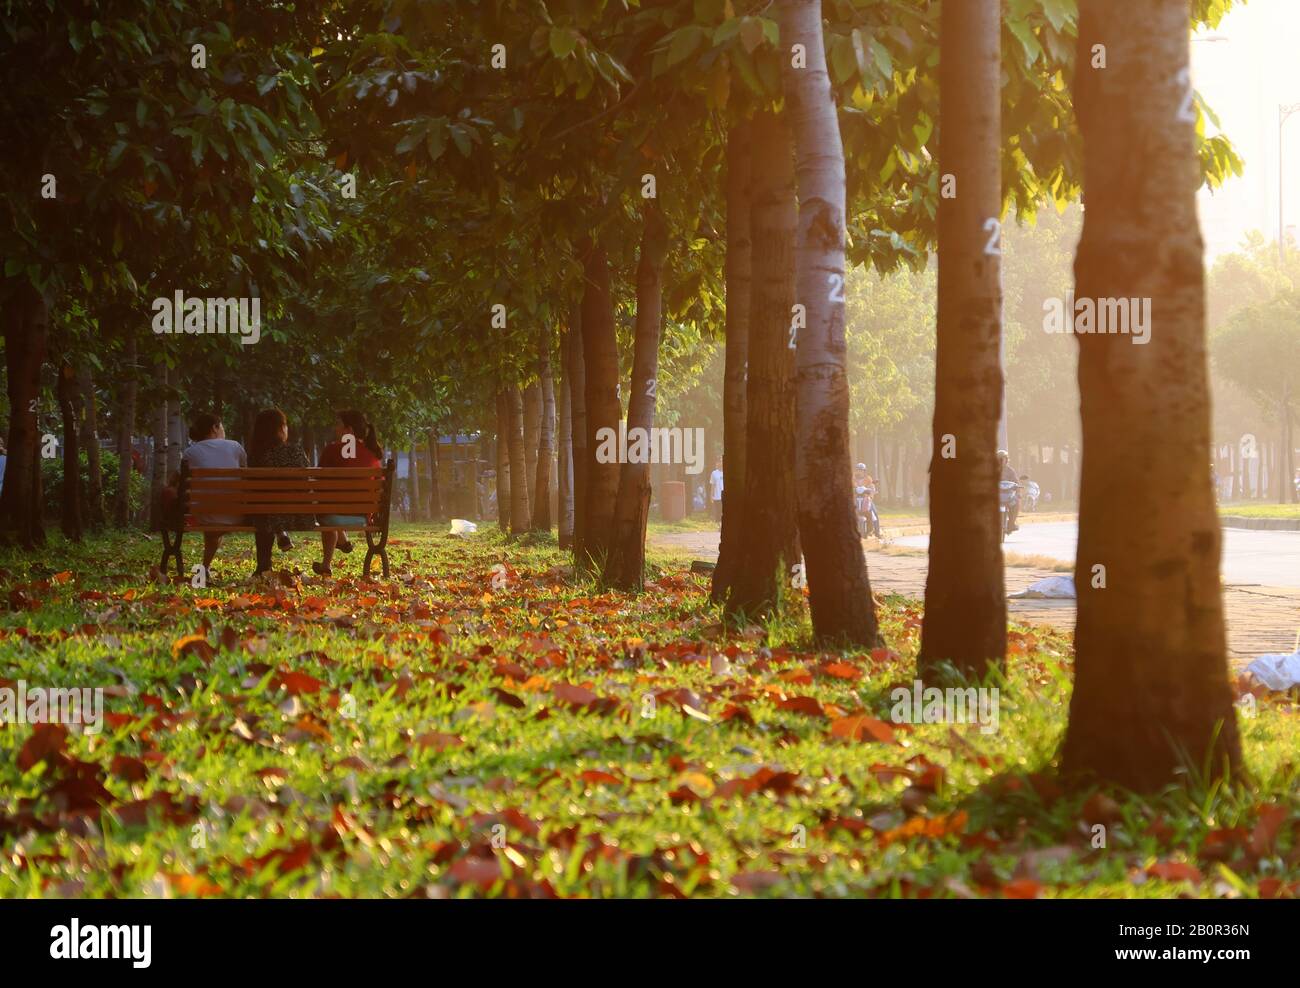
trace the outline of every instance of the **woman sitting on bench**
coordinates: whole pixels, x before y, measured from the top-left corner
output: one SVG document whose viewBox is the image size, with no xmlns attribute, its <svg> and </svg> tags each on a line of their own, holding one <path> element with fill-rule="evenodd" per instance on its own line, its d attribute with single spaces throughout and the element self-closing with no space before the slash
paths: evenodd
<svg viewBox="0 0 1300 988">
<path fill-rule="evenodd" d="M 381 467 L 383 451 L 373 426 L 360 411 L 349 409 L 336 412 L 335 430 L 336 438 L 321 451 L 319 467 Z M 336 547 L 343 552 L 350 552 L 353 548 L 343 531 L 321 531 L 322 547 L 322 562 L 312 564 L 313 571 L 322 576 L 332 576 L 332 558 Z M 342 525 L 361 526 L 369 520 L 362 516 L 325 514 L 318 517 L 320 526 Z"/>
<path fill-rule="evenodd" d="M 257 468 L 308 468 L 307 457 L 298 443 L 289 444 L 287 420 L 282 411 L 273 407 L 262 411 L 256 416 L 249 453 L 249 466 Z M 257 561 L 255 577 L 270 572 L 272 568 L 272 550 L 278 533 L 292 529 L 309 529 L 314 525 L 311 516 L 307 515 L 251 515 L 251 521 L 254 526 Z"/>
</svg>

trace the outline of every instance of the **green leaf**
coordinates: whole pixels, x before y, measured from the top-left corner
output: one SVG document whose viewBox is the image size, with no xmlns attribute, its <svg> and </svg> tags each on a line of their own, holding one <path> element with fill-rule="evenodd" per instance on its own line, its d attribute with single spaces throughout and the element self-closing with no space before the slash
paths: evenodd
<svg viewBox="0 0 1300 988">
<path fill-rule="evenodd" d="M 1042 0 L 1044 13 L 1048 20 L 1056 31 L 1061 31 L 1067 22 L 1076 20 L 1078 14 L 1075 0 Z"/>
<path fill-rule="evenodd" d="M 1029 25 L 1025 20 L 1009 20 L 1007 26 L 1020 43 L 1025 54 L 1025 63 L 1027 67 L 1032 66 L 1043 54 L 1042 48 Z"/>
<path fill-rule="evenodd" d="M 578 39 L 576 32 L 568 28 L 553 27 L 549 33 L 549 45 L 554 57 L 563 58 L 573 53 L 576 47 Z"/>
<path fill-rule="evenodd" d="M 877 67 L 885 79 L 892 79 L 893 73 L 893 67 L 892 58 L 888 50 L 876 39 L 872 38 L 869 43 L 872 50 L 873 57 Z"/>
<path fill-rule="evenodd" d="M 675 32 L 668 50 L 666 66 L 670 68 L 680 63 L 690 56 L 704 42 L 706 35 L 705 29 L 696 25 L 688 25 Z"/>
<path fill-rule="evenodd" d="M 857 66 L 853 43 L 849 37 L 840 35 L 834 38 L 831 47 L 830 69 L 833 81 L 837 84 L 841 84 L 852 78 Z"/>
</svg>

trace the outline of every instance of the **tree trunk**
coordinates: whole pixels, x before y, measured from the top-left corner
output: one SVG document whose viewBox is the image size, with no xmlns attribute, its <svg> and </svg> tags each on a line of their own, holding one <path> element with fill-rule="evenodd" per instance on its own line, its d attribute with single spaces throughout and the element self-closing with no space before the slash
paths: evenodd
<svg viewBox="0 0 1300 988">
<path fill-rule="evenodd" d="M 429 457 L 431 470 L 430 475 L 429 516 L 432 521 L 440 521 L 446 517 L 442 501 L 439 454 L 439 436 L 437 426 L 428 429 L 428 439 Z"/>
<path fill-rule="evenodd" d="M 1076 298 L 1152 299 L 1149 343 L 1137 346 L 1120 334 L 1078 334 L 1083 456 L 1076 580 L 1078 594 L 1075 681 L 1062 757 L 1062 769 L 1148 792 L 1178 779 L 1180 767 L 1213 780 L 1241 768 L 1241 750 L 1228 671 L 1219 569 L 1221 533 L 1204 456 L 1211 442 L 1205 334 L 1203 248 L 1195 209 L 1200 179 L 1193 122 L 1179 117 L 1189 98 L 1189 9 L 1186 1 L 1135 4 L 1126 0 L 1093 0 L 1080 8 L 1075 104 L 1082 135 L 1087 206 L 1075 264 Z M 1089 69 L 1094 44 L 1106 46 L 1108 68 Z"/>
<path fill-rule="evenodd" d="M 1280 407 L 1280 432 L 1279 453 L 1276 472 L 1278 477 L 1279 504 L 1294 504 L 1295 496 L 1293 453 L 1293 442 L 1291 432 L 1290 381 L 1284 381 Z"/>
<path fill-rule="evenodd" d="M 795 266 L 794 247 L 797 217 L 791 138 L 785 121 L 774 113 L 760 112 L 751 123 L 753 175 L 751 223 L 752 271 L 746 399 L 747 413 L 744 493 L 746 530 L 727 601 L 728 615 L 754 617 L 772 610 L 778 599 L 782 581 L 788 581 L 798 560 L 795 477 L 794 350 L 790 346 Z"/>
<path fill-rule="evenodd" d="M 585 367 L 581 304 L 574 303 L 568 337 L 568 364 L 566 368 L 567 387 L 571 408 L 571 461 L 573 502 L 574 506 L 572 543 L 574 551 L 575 564 L 585 557 L 585 547 L 588 460 Z"/>
<path fill-rule="evenodd" d="M 161 531 L 163 526 L 162 507 L 162 492 L 167 480 L 168 440 L 168 404 L 166 397 L 168 372 L 165 362 L 161 360 L 155 365 L 155 381 L 159 394 L 153 414 L 153 454 L 151 458 L 150 485 L 150 531 Z"/>
<path fill-rule="evenodd" d="M 130 490 L 133 467 L 132 450 L 132 437 L 135 418 L 138 387 L 138 369 L 136 365 L 137 347 L 134 328 L 127 328 L 126 344 L 122 377 L 119 382 L 116 430 L 116 446 L 119 459 L 117 492 L 113 508 L 115 525 L 126 528 L 131 522 Z"/>
<path fill-rule="evenodd" d="M 509 395 L 503 386 L 497 393 L 497 476 L 496 480 L 498 519 L 499 528 L 503 533 L 509 530 L 511 495 L 509 450 L 510 422 Z M 453 457 L 452 472 L 454 481 L 455 462 Z"/>
<path fill-rule="evenodd" d="M 511 386 L 507 391 L 509 418 L 508 443 L 511 483 L 510 516 L 510 527 L 512 535 L 520 535 L 528 530 L 531 515 L 525 462 L 524 411 L 521 390 L 516 386 Z"/>
<path fill-rule="evenodd" d="M 853 505 L 852 464 L 849 452 L 849 396 L 846 372 L 845 302 L 844 298 L 846 197 L 844 155 L 824 51 L 821 0 L 781 0 L 778 6 L 783 44 L 802 43 L 806 49 L 807 68 L 792 68 L 785 58 L 786 106 L 795 147 L 799 208 L 797 250 L 797 300 L 806 306 L 807 327 L 797 332 L 797 440 L 795 446 L 799 536 L 804 555 L 814 638 L 820 643 L 841 642 L 872 647 L 877 641 L 877 620 Z"/>
<path fill-rule="evenodd" d="M 180 373 L 179 368 L 172 368 L 167 375 L 167 402 L 166 406 L 167 450 L 167 473 L 168 479 L 179 472 L 182 454 L 186 438 L 186 430 L 179 397 Z"/>
<path fill-rule="evenodd" d="M 742 124 L 731 129 L 728 138 L 727 153 L 725 290 L 726 294 L 723 414 L 724 422 L 724 490 L 719 555 L 712 579 L 711 596 L 715 602 L 725 601 L 745 533 L 746 437 L 746 391 L 751 287 L 750 190 L 752 169 L 748 125 Z"/>
<path fill-rule="evenodd" d="M 88 365 L 84 364 L 79 369 L 77 386 L 80 403 L 79 411 L 80 433 L 87 451 L 88 467 L 88 481 L 83 497 L 85 508 L 84 520 L 93 529 L 102 528 L 105 522 L 105 512 L 101 455 L 98 434 L 98 420 L 97 397 L 92 373 Z"/>
<path fill-rule="evenodd" d="M 1003 389 L 1000 350 L 1002 298 L 1000 256 L 987 248 L 1001 210 L 1001 113 L 1000 8 L 998 0 L 970 0 L 964 3 L 944 3 L 941 12 L 940 111 L 940 173 L 955 176 L 956 197 L 939 199 L 938 214 L 938 306 L 934 411 L 929 489 L 931 532 L 918 676 L 924 679 L 946 660 L 966 675 L 982 675 L 989 664 L 1001 667 L 1006 649 L 1007 621 L 998 496 L 999 468 L 996 455 Z"/>
<path fill-rule="evenodd" d="M 542 398 L 539 383 L 535 381 L 522 391 L 523 425 L 525 468 L 528 484 L 528 499 L 531 513 L 537 509 L 536 477 L 540 431 Z"/>
<path fill-rule="evenodd" d="M 616 457 L 605 457 L 611 462 L 601 462 L 597 455 L 603 429 L 617 437 L 622 408 L 618 397 L 619 367 L 608 259 L 604 249 L 597 244 L 587 243 L 582 251 L 585 279 L 582 313 L 587 451 L 587 469 L 583 532 L 579 565 L 601 567 L 610 550 L 620 470 Z"/>
<path fill-rule="evenodd" d="M 539 345 L 538 364 L 540 404 L 539 431 L 533 488 L 536 492 L 532 515 L 532 529 L 549 533 L 552 526 L 551 509 L 551 500 L 555 459 L 555 395 L 551 364 L 551 333 L 548 329 L 543 335 Z"/>
<path fill-rule="evenodd" d="M 422 502 L 421 486 L 419 476 L 418 443 L 413 433 L 409 438 L 409 481 L 410 503 L 410 521 L 418 520 L 421 514 Z"/>
<path fill-rule="evenodd" d="M 627 423 L 627 432 L 630 450 L 639 429 L 649 442 L 655 418 L 657 361 L 662 313 L 663 267 L 668 245 L 666 223 L 656 200 L 646 200 L 643 212 L 643 230 L 636 279 L 636 315 L 634 353 Z M 645 540 L 651 491 L 648 456 L 641 462 L 632 462 L 631 455 L 622 466 L 616 501 L 613 537 L 604 570 L 604 581 L 615 588 L 641 591 L 644 582 Z"/>
<path fill-rule="evenodd" d="M 558 531 L 558 541 L 560 549 L 570 549 L 573 543 L 574 507 L 572 405 L 570 383 L 570 350 L 573 334 L 566 327 L 562 332 L 560 347 L 562 374 L 558 390 L 559 414 L 558 500 L 559 504 Z"/>
<path fill-rule="evenodd" d="M 60 363 L 57 379 L 57 396 L 61 412 L 63 473 L 61 527 L 65 537 L 74 542 L 80 542 L 83 534 L 82 523 L 81 484 L 77 411 L 77 377 L 75 369 L 68 361 Z"/>
<path fill-rule="evenodd" d="M 32 549 L 44 543 L 40 491 L 40 435 L 38 417 L 41 366 L 45 358 L 47 313 L 44 297 L 28 284 L 23 284 L 12 300 L 4 327 L 6 368 L 10 418 L 7 444 L 8 456 L 0 501 L 0 516 L 18 544 L 25 549 Z"/>
</svg>

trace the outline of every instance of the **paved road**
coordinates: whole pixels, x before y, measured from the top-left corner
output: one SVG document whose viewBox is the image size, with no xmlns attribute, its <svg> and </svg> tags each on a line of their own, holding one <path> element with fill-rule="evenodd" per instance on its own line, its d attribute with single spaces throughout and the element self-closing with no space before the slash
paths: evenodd
<svg viewBox="0 0 1300 988">
<path fill-rule="evenodd" d="M 1294 650 L 1300 631 L 1300 532 L 1233 530 L 1226 532 L 1224 559 L 1224 600 L 1229 650 L 1234 666 L 1239 668 L 1261 654 Z M 865 544 L 872 585 L 877 592 L 896 593 L 922 600 L 928 559 L 923 551 L 895 555 L 874 551 L 879 544 L 871 540 Z M 1038 555 L 1073 561 L 1076 523 L 1026 523 L 1007 543 L 1008 552 Z M 1074 600 L 1008 600 L 1010 619 L 1025 624 L 1044 624 L 1071 631 L 1075 621 Z M 652 535 L 652 544 L 686 551 L 698 559 L 717 559 L 718 535 L 715 531 Z M 1015 565 L 1006 567 L 1006 590 L 1012 594 L 1047 576 L 1060 575 L 1041 568 Z M 928 541 L 924 535 L 894 539 L 892 544 L 924 548 Z"/>
<path fill-rule="evenodd" d="M 1300 588 L 1300 531 L 1225 529 L 1221 571 L 1226 584 L 1258 584 L 1269 587 Z M 1008 538 L 1004 547 L 1008 553 L 1043 556 L 1073 563 L 1077 538 L 1077 522 L 1054 522 L 1050 523 L 1026 523 Z M 893 544 L 918 548 L 928 548 L 928 534 L 896 538 Z"/>
</svg>

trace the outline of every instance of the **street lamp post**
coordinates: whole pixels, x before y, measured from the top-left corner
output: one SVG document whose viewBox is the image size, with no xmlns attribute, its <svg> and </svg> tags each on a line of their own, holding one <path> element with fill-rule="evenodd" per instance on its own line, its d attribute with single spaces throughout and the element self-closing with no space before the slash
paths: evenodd
<svg viewBox="0 0 1300 988">
<path fill-rule="evenodd" d="M 1279 189 L 1278 252 L 1280 265 L 1285 263 L 1284 191 L 1284 184 L 1285 174 L 1283 166 L 1284 151 L 1283 136 L 1283 128 L 1286 121 L 1290 116 L 1300 111 L 1300 102 L 1291 104 L 1279 104 L 1278 136 L 1279 144 Z"/>
</svg>

